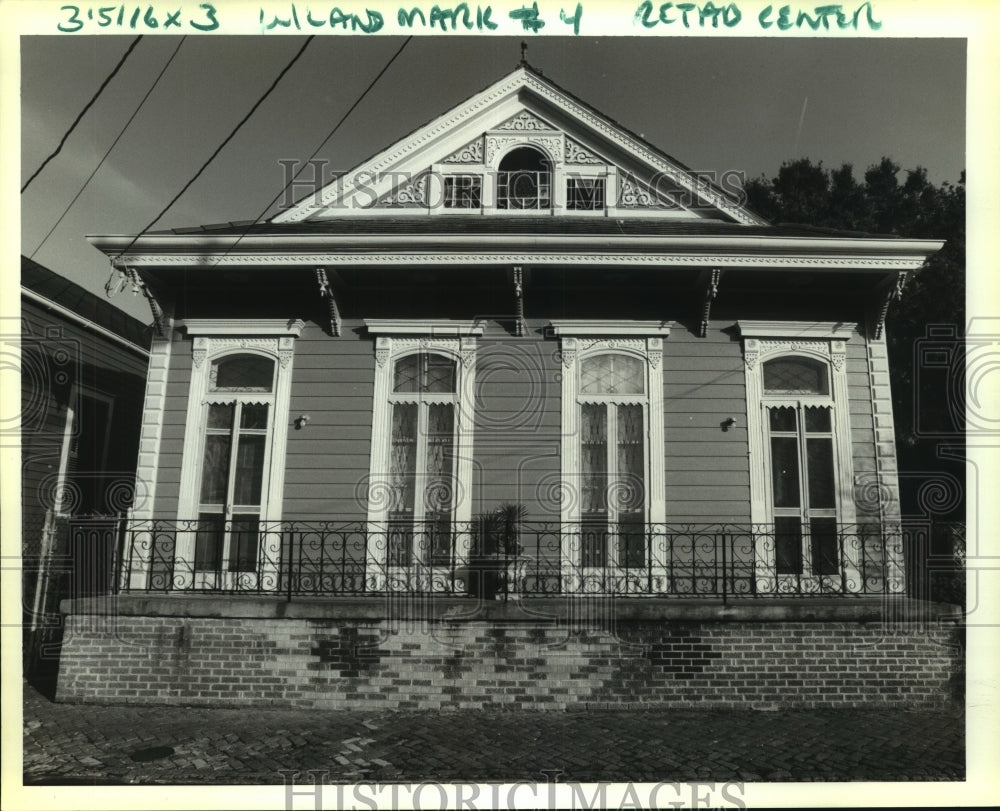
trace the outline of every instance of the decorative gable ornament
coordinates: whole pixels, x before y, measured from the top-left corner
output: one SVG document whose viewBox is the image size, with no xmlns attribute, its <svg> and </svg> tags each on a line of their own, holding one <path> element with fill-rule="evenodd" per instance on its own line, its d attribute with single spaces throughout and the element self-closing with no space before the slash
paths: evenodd
<svg viewBox="0 0 1000 811">
<path fill-rule="evenodd" d="M 595 165 L 600 165 L 604 163 L 599 157 L 570 138 L 568 136 L 565 141 L 565 152 L 566 162 L 572 164 Z"/>
<path fill-rule="evenodd" d="M 384 208 L 423 208 L 427 206 L 427 174 L 422 174 L 412 180 L 397 187 L 389 194 L 379 200 L 376 206 Z"/>
<path fill-rule="evenodd" d="M 423 209 L 425 214 L 435 215 L 458 209 L 486 217 L 511 211 L 500 211 L 491 174 L 498 171 L 500 161 L 513 149 L 528 147 L 538 150 L 552 176 L 544 181 L 552 186 L 547 205 L 551 212 L 598 217 L 636 216 L 717 220 L 746 225 L 768 224 L 717 187 L 709 185 L 662 152 L 580 102 L 524 64 L 482 92 L 452 109 L 270 220 L 277 225 L 388 213 L 387 209 Z M 446 179 L 459 168 L 482 190 L 463 198 L 462 206 L 440 204 L 435 190 L 440 186 L 445 200 L 458 183 Z M 667 201 L 656 191 L 663 180 L 684 204 Z M 594 188 L 601 188 L 602 204 L 589 203 Z M 442 174 L 445 178 L 429 189 L 426 176 Z M 617 178 L 638 179 L 620 186 Z"/>
<path fill-rule="evenodd" d="M 677 209 L 678 205 L 661 197 L 648 187 L 641 184 L 631 178 L 622 178 L 620 185 L 620 190 L 618 202 L 618 207 L 630 209 L 647 209 L 651 208 L 668 209 Z"/>
<path fill-rule="evenodd" d="M 536 116 L 527 111 L 522 111 L 499 126 L 495 129 L 501 130 L 522 131 L 553 130 L 554 128 Z"/>
<path fill-rule="evenodd" d="M 480 137 L 467 144 L 444 159 L 443 163 L 450 164 L 481 164 L 483 161 L 483 138 Z"/>
<path fill-rule="evenodd" d="M 502 154 L 516 146 L 531 146 L 541 149 L 553 163 L 560 164 L 564 162 L 563 138 L 562 134 L 552 134 L 532 131 L 528 134 L 503 134 L 489 133 L 486 138 L 486 147 L 485 162 L 487 166 L 495 166 Z"/>
</svg>

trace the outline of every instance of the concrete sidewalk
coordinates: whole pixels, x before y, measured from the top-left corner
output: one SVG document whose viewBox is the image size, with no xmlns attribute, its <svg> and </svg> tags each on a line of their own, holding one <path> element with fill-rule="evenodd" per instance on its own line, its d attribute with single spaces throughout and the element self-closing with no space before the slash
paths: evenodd
<svg viewBox="0 0 1000 811">
<path fill-rule="evenodd" d="M 551 711 L 359 712 L 268 709 L 215 709 L 156 706 L 56 705 L 31 684 L 24 684 L 24 779 L 26 784 L 283 784 L 282 770 L 320 770 L 328 783 L 546 781 L 545 773 L 558 773 L 559 781 L 897 781 L 962 780 L 965 774 L 964 719 L 960 710 L 837 709 L 769 712 L 722 710 Z"/>
</svg>

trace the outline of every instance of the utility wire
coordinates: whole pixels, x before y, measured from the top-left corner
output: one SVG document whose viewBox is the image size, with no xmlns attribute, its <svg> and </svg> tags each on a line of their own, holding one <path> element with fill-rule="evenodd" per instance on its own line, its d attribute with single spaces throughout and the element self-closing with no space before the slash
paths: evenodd
<svg viewBox="0 0 1000 811">
<path fill-rule="evenodd" d="M 291 178 L 240 235 L 216 263 L 229 254 L 248 233 L 250 229 L 260 221 L 266 213 L 294 182 L 298 177 L 330 140 L 351 114 L 361 103 L 414 37 L 409 36 L 373 79 L 354 103 L 344 114 L 309 157 L 294 174 Z"/>
<path fill-rule="evenodd" d="M 85 190 L 140 111 L 173 61 L 186 39 L 186 35 L 180 41 L 170 57 L 118 135 L 111 144 L 97 165 L 55 223 L 32 253 L 29 258 L 33 259 L 67 214 Z"/>
<path fill-rule="evenodd" d="M 115 67 L 81 111 L 63 136 L 54 152 L 49 155 L 25 183 L 20 190 L 22 194 L 50 161 L 59 154 L 66 141 L 86 113 L 97 100 L 104 89 L 119 71 L 124 63 L 143 37 L 143 35 L 139 35 L 133 41 Z"/>
<path fill-rule="evenodd" d="M 233 138 L 272 92 L 298 60 L 316 36 L 309 36 L 295 55 L 275 79 L 270 86 L 242 119 L 202 165 L 195 174 L 150 223 L 133 237 L 129 244 L 113 258 L 117 259 L 128 252 L 140 237 L 154 226 L 201 175 L 212 161 Z"/>
</svg>

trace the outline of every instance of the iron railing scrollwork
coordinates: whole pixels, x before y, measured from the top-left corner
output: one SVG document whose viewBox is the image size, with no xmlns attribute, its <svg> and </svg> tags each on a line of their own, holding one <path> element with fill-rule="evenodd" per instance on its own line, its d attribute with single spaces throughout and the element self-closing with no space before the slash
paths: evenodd
<svg viewBox="0 0 1000 811">
<path fill-rule="evenodd" d="M 126 592 L 193 592 L 273 595 L 287 598 L 409 593 L 507 598 L 613 594 L 625 597 L 730 598 L 891 595 L 913 592 L 913 584 L 922 582 L 926 556 L 911 554 L 928 531 L 927 522 L 840 525 L 834 539 L 826 538 L 827 552 L 810 568 L 810 556 L 780 555 L 781 545 L 791 542 L 771 525 L 723 524 L 653 524 L 598 528 L 591 523 L 521 522 L 511 543 L 484 544 L 481 524 L 413 524 L 320 521 L 258 522 L 250 539 L 238 535 L 250 531 L 244 526 L 224 525 L 227 541 L 217 548 L 241 550 L 227 557 L 220 553 L 210 560 L 198 558 L 199 534 L 207 530 L 198 520 L 120 521 L 117 543 L 102 543 L 97 554 L 114 558 L 101 566 L 114 573 L 108 588 Z M 794 543 L 809 544 L 809 537 L 796 537 Z"/>
</svg>

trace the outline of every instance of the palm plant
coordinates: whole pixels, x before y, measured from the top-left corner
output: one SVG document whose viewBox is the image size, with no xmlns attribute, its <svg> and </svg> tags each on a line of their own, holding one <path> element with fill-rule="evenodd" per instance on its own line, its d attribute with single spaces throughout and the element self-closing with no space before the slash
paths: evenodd
<svg viewBox="0 0 1000 811">
<path fill-rule="evenodd" d="M 509 560 L 518 556 L 522 550 L 519 540 L 521 524 L 527 514 L 527 507 L 518 503 L 503 503 L 491 511 L 479 514 L 476 518 L 476 527 L 470 571 L 470 590 L 472 594 L 490 599 L 498 594 L 504 581 Z"/>
<path fill-rule="evenodd" d="M 477 536 L 476 552 L 480 555 L 515 555 L 522 550 L 518 540 L 520 536 L 520 526 L 527 514 L 527 508 L 524 504 L 507 502 L 490 511 L 477 515 L 476 522 L 478 531 Z"/>
</svg>

